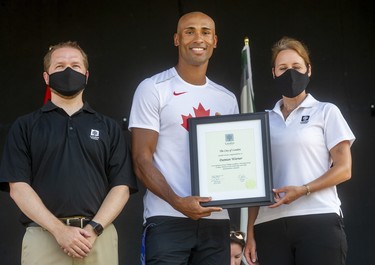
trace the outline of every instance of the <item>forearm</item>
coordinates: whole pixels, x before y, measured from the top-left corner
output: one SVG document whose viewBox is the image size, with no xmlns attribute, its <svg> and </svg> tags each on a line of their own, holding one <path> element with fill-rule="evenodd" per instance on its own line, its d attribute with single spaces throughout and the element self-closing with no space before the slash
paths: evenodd
<svg viewBox="0 0 375 265">
<path fill-rule="evenodd" d="M 343 141 L 338 144 L 331 149 L 330 153 L 333 162 L 333 166 L 328 169 L 325 173 L 312 181 L 304 184 L 304 186 L 286 186 L 279 188 L 273 190 L 275 197 L 275 203 L 268 207 L 273 208 L 278 207 L 283 204 L 289 204 L 303 196 L 307 195 L 311 193 L 331 187 L 339 184 L 351 178 L 351 160 L 350 145 L 349 141 Z"/>
<path fill-rule="evenodd" d="M 92 219 L 99 223 L 104 227 L 105 227 L 112 223 L 115 219 L 121 212 L 126 204 L 128 200 L 130 195 L 129 188 L 124 185 L 120 185 L 114 187 L 110 190 L 102 204 L 97 213 Z"/>
<path fill-rule="evenodd" d="M 152 130 L 137 128 L 132 128 L 132 154 L 134 169 L 135 173 L 145 186 L 145 187 L 156 195 L 164 200 L 177 210 L 180 211 L 182 202 L 181 198 L 172 189 L 162 173 L 155 166 L 153 162 L 153 156 L 156 151 L 156 148 L 158 140 L 158 133 Z"/>
<path fill-rule="evenodd" d="M 313 181 L 309 183 L 304 183 L 309 186 L 311 192 L 313 192 L 337 185 L 350 179 L 351 177 L 351 171 L 352 163 L 350 149 L 350 145 L 348 141 L 345 141 L 340 143 L 330 150 L 330 153 L 333 160 L 333 166 L 326 172 L 321 176 Z"/>
<path fill-rule="evenodd" d="M 247 232 L 247 236 L 246 243 L 244 251 L 244 255 L 248 263 L 252 265 L 256 262 L 257 258 L 256 251 L 256 244 L 254 232 L 254 224 L 259 212 L 259 207 L 249 207 L 248 210 L 248 219 Z"/>
<path fill-rule="evenodd" d="M 61 248 L 63 249 L 65 253 L 70 253 L 78 258 L 86 257 L 90 251 L 92 247 L 91 243 L 87 240 L 90 236 L 86 231 L 80 228 L 72 227 L 64 225 L 63 223 L 48 210 L 38 195 L 29 184 L 22 182 L 18 182 L 14 183 L 10 183 L 10 195 L 22 212 L 32 220 L 52 234 Z"/>
<path fill-rule="evenodd" d="M 28 217 L 39 225 L 52 233 L 52 232 L 62 228 L 64 224 L 48 210 L 36 192 L 32 188 L 29 184 L 22 182 L 16 182 L 14 183 L 10 183 L 10 195 L 22 212 Z"/>
<path fill-rule="evenodd" d="M 142 182 L 145 186 L 148 189 L 156 195 L 164 200 L 174 207 L 176 206 L 176 202 L 178 201 L 179 197 L 172 189 L 160 171 L 155 167 L 151 161 L 139 161 L 136 163 L 135 170 L 137 176 Z"/>
<path fill-rule="evenodd" d="M 254 238 L 254 229 L 253 231 L 255 221 L 258 215 L 259 209 L 259 207 L 249 207 L 248 210 L 248 216 L 247 233 L 247 237 L 250 238 Z"/>
<path fill-rule="evenodd" d="M 202 207 L 202 203 L 208 202 L 212 199 L 208 197 L 190 196 L 182 197 L 175 193 L 175 192 L 169 184 L 164 176 L 155 166 L 153 162 L 153 154 L 155 153 L 158 136 L 158 133 L 152 130 L 133 128 L 132 131 L 132 150 L 133 166 L 135 173 L 145 186 L 150 191 L 168 203 L 177 211 L 194 220 L 209 216 L 214 212 L 222 211 L 222 208 L 218 207 Z"/>
</svg>

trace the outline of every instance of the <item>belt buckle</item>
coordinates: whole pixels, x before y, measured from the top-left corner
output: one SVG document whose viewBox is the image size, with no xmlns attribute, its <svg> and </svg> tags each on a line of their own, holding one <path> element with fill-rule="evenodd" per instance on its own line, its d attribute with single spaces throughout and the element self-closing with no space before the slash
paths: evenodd
<svg viewBox="0 0 375 265">
<path fill-rule="evenodd" d="M 72 218 L 66 218 L 65 220 L 63 219 L 65 224 L 69 226 L 71 226 L 71 221 L 74 220 L 79 220 L 80 224 L 80 228 L 83 228 L 84 226 L 84 220 L 87 218 L 83 217 L 74 217 Z"/>
</svg>

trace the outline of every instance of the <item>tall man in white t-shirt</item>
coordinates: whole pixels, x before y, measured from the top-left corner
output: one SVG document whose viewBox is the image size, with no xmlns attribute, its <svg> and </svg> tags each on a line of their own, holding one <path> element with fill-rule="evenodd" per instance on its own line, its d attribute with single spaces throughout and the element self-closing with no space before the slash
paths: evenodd
<svg viewBox="0 0 375 265">
<path fill-rule="evenodd" d="M 200 12 L 192 12 L 182 16 L 178 22 L 177 31 L 174 35 L 174 45 L 178 47 L 179 55 L 178 62 L 176 66 L 146 79 L 139 84 L 134 96 L 130 119 L 129 128 L 132 132 L 132 151 L 136 174 L 145 185 L 147 189 L 144 199 L 145 238 L 145 261 L 147 265 L 159 264 L 226 265 L 230 263 L 229 217 L 227 211 L 217 207 L 202 207 L 201 202 L 209 202 L 211 198 L 192 196 L 189 158 L 189 138 L 187 120 L 190 117 L 221 115 L 238 113 L 238 106 L 236 98 L 232 92 L 208 79 L 206 75 L 209 60 L 217 43 L 217 37 L 215 33 L 215 23 L 209 16 Z"/>
</svg>

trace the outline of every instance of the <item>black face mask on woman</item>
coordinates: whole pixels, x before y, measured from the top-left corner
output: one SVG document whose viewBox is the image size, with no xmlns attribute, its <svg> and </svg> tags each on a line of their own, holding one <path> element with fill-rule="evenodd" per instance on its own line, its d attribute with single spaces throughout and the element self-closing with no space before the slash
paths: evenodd
<svg viewBox="0 0 375 265">
<path fill-rule="evenodd" d="M 303 74 L 294 69 L 289 69 L 286 71 L 281 75 L 277 77 L 275 76 L 274 80 L 273 82 L 276 89 L 281 92 L 282 95 L 286 97 L 291 98 L 295 97 L 302 93 L 306 88 L 309 82 L 308 70 L 305 74 Z"/>
<path fill-rule="evenodd" d="M 49 80 L 49 86 L 60 94 L 64 96 L 72 96 L 78 93 L 85 88 L 86 82 L 86 76 L 76 71 L 69 67 L 67 67 L 64 71 L 56 72 L 50 75 Z"/>
</svg>

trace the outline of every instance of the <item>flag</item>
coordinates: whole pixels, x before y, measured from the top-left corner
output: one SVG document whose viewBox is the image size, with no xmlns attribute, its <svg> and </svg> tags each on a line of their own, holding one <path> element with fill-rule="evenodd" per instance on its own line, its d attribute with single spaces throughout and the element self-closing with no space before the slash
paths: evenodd
<svg viewBox="0 0 375 265">
<path fill-rule="evenodd" d="M 48 85 L 46 85 L 44 100 L 44 104 L 49 100 L 51 99 L 51 93 L 50 89 Z"/>
<path fill-rule="evenodd" d="M 241 66 L 242 74 L 241 83 L 242 89 L 240 101 L 240 105 L 241 113 L 251 113 L 255 111 L 254 98 L 253 84 L 252 79 L 252 75 L 251 60 L 249 44 L 249 39 L 246 37 L 244 41 L 245 43 L 241 53 Z"/>
</svg>

